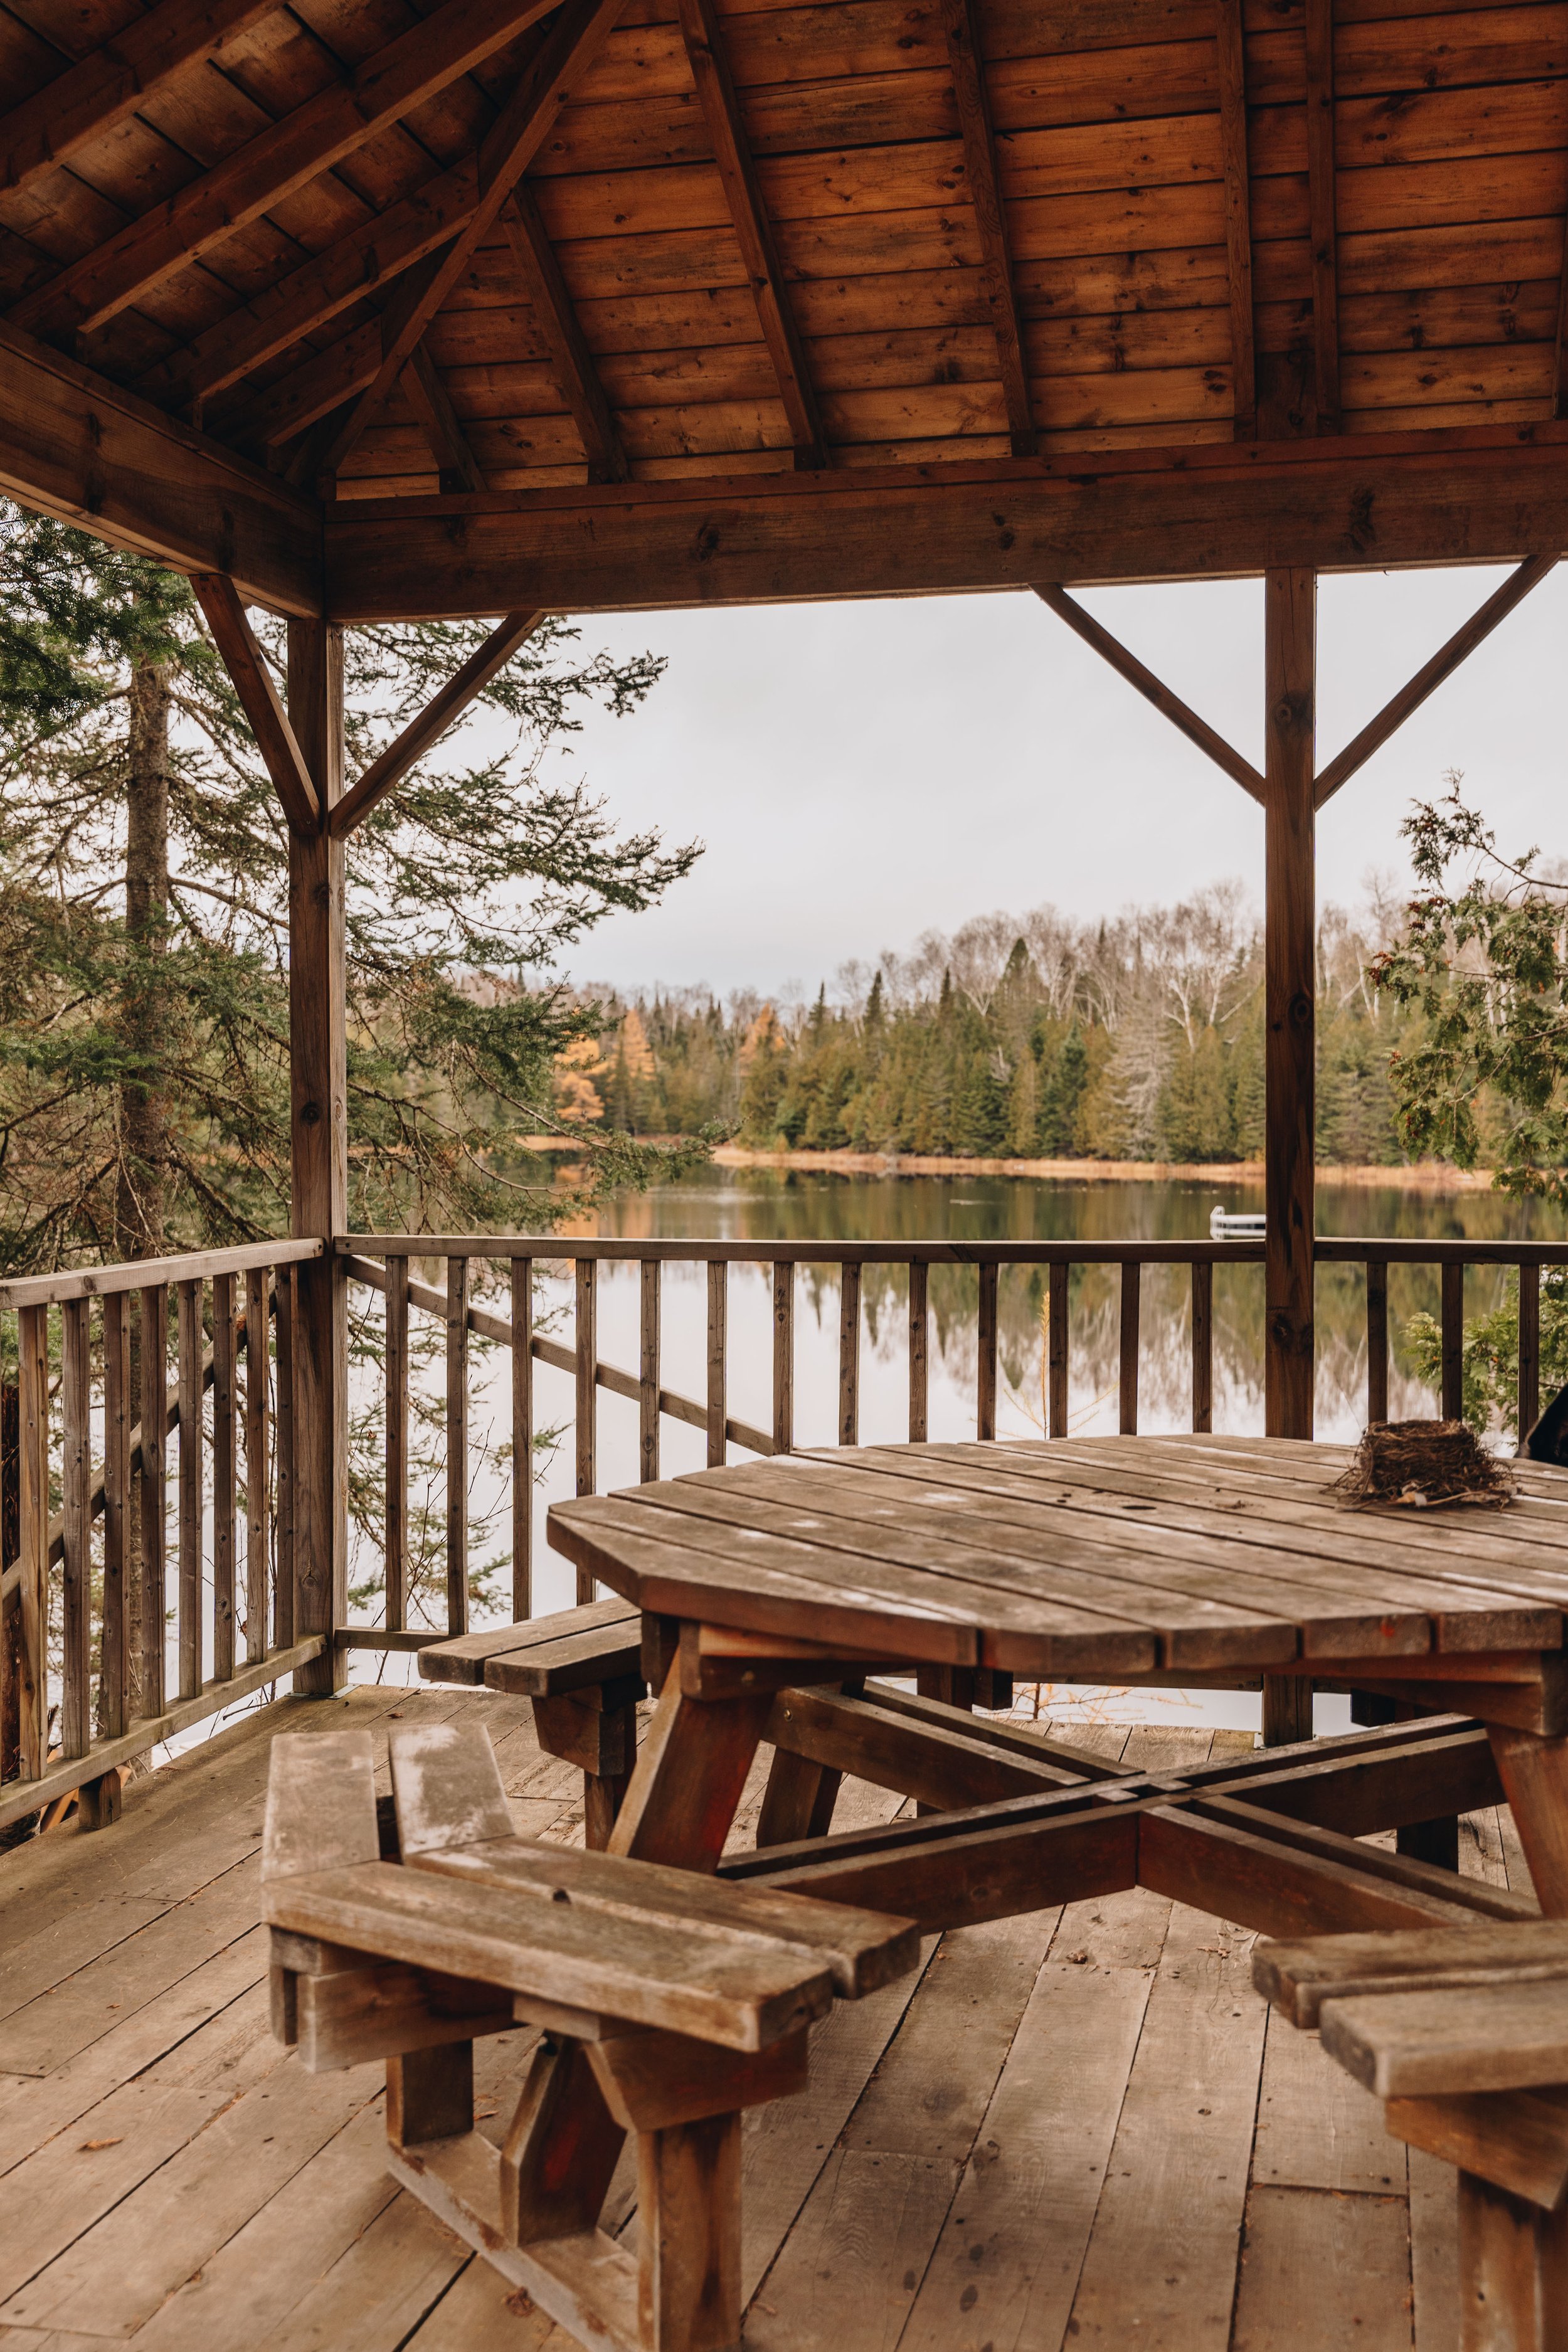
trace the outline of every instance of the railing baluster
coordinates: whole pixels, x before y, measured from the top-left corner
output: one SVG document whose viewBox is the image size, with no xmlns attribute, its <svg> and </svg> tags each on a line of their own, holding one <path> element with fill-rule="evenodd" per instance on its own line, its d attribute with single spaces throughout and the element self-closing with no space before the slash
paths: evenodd
<svg viewBox="0 0 1568 2352">
<path fill-rule="evenodd" d="M 1463 1414 L 1463 1303 L 1464 1265 L 1458 1261 L 1444 1261 L 1441 1270 L 1441 1409 L 1444 1419 L 1458 1420 Z"/>
<path fill-rule="evenodd" d="M 728 1265 L 723 1260 L 710 1260 L 707 1271 L 707 1465 L 722 1467 L 727 1460 L 727 1328 Z"/>
<path fill-rule="evenodd" d="M 510 1261 L 512 1465 L 512 1612 L 514 1622 L 531 1617 L 531 1550 L 533 1484 L 532 1290 L 532 1260 L 525 1255 Z"/>
<path fill-rule="evenodd" d="M 67 1760 L 84 1756 L 92 1738 L 91 1706 L 90 1410 L 90 1363 L 88 1300 L 69 1300 L 62 1306 L 62 1360 L 61 1401 L 64 1440 L 62 1465 L 64 1554 L 63 1565 L 61 1753 Z"/>
<path fill-rule="evenodd" d="M 19 1486 L 21 1591 L 21 1654 L 17 1697 L 20 1769 L 28 1779 L 41 1776 L 47 1758 L 47 1639 L 48 1402 L 47 1307 L 23 1307 L 19 1314 Z"/>
<path fill-rule="evenodd" d="M 142 1715 L 153 1716 L 163 1711 L 166 1675 L 166 1429 L 168 1285 L 157 1283 L 140 1292 L 141 1392 L 142 1441 L 137 1491 L 141 1565 Z"/>
<path fill-rule="evenodd" d="M 402 1631 L 406 1624 L 408 1387 L 408 1259 L 400 1254 L 387 1257 L 384 1325 L 385 1436 L 384 1533 L 385 1620 L 388 1630 Z"/>
<path fill-rule="evenodd" d="M 1141 1329 L 1141 1263 L 1130 1260 L 1122 1263 L 1121 1286 L 1119 1392 L 1121 1433 L 1138 1433 L 1139 1361 Z"/>
<path fill-rule="evenodd" d="M 923 1261 L 912 1261 L 909 1267 L 908 1318 L 909 1322 L 909 1434 L 910 1443 L 926 1443 L 928 1433 L 929 1374 L 929 1265 Z"/>
<path fill-rule="evenodd" d="M 1540 1265 L 1521 1262 L 1519 1272 L 1518 1433 L 1521 1445 L 1540 1413 Z"/>
<path fill-rule="evenodd" d="M 202 1283 L 184 1280 L 178 1284 L 178 1629 L 179 1695 L 182 1699 L 198 1696 L 203 1679 L 202 1540 L 203 1480 Z"/>
<path fill-rule="evenodd" d="M 1386 1422 L 1388 1415 L 1388 1261 L 1369 1258 L 1366 1268 L 1366 1297 L 1368 1374 L 1367 1422 Z"/>
<path fill-rule="evenodd" d="M 246 1601 L 246 1663 L 258 1663 L 266 1654 L 268 1640 L 268 1384 L 270 1348 L 269 1281 L 267 1268 L 251 1269 L 247 1276 L 246 1326 L 245 1462 L 247 1512 Z"/>
<path fill-rule="evenodd" d="M 978 1307 L 977 1337 L 978 1345 L 976 1433 L 979 1440 L 988 1441 L 995 1438 L 998 1377 L 998 1310 L 999 1268 L 995 1261 L 982 1262 L 978 1270 Z"/>
<path fill-rule="evenodd" d="M 212 1279 L 213 1353 L 214 1680 L 232 1680 L 235 1664 L 236 1555 L 235 1278 L 232 1273 L 216 1273 Z"/>
<path fill-rule="evenodd" d="M 596 1259 L 579 1257 L 575 1263 L 575 1455 L 576 1491 L 580 1496 L 595 1493 L 596 1478 L 596 1376 L 597 1356 L 596 1320 Z M 576 1598 L 579 1604 L 595 1601 L 595 1580 L 580 1567 L 576 1572 Z"/>
<path fill-rule="evenodd" d="M 1047 1339 L 1047 1429 L 1050 1438 L 1065 1438 L 1068 1430 L 1068 1308 L 1070 1268 L 1067 1262 L 1052 1262 L 1048 1270 Z"/>
<path fill-rule="evenodd" d="M 861 1267 L 858 1262 L 845 1261 L 840 1269 L 838 1444 L 851 1448 L 858 1444 Z"/>
<path fill-rule="evenodd" d="M 130 1672 L 127 1614 L 127 1540 L 130 1485 L 131 1370 L 129 1299 L 126 1293 L 114 1291 L 102 1298 L 104 1381 L 104 1518 L 100 1672 L 102 1735 L 117 1738 L 128 1729 Z"/>
<path fill-rule="evenodd" d="M 447 1615 L 448 1634 L 457 1635 L 468 1631 L 468 1322 L 469 1264 L 466 1257 L 449 1257 L 447 1262 L 446 1369 L 447 1446 L 446 1478 Z"/>
<path fill-rule="evenodd" d="M 1194 1261 L 1191 1269 L 1192 1426 L 1194 1433 L 1206 1434 L 1212 1431 L 1213 1381 L 1213 1265 L 1209 1261 Z"/>
<path fill-rule="evenodd" d="M 275 1507 L 276 1562 L 273 1612 L 275 1646 L 285 1647 L 293 1643 L 295 1614 L 294 1345 L 296 1284 L 293 1265 L 279 1270 L 276 1289 Z"/>
<path fill-rule="evenodd" d="M 773 1435 L 775 1453 L 784 1454 L 794 1450 L 794 1311 L 795 1262 L 780 1260 L 773 1265 Z"/>
<path fill-rule="evenodd" d="M 637 1476 L 645 1486 L 658 1476 L 658 1332 L 660 1297 L 659 1284 L 660 1267 L 657 1257 L 644 1257 L 640 1269 L 641 1293 L 638 1327 L 641 1344 L 637 1387 Z"/>
</svg>

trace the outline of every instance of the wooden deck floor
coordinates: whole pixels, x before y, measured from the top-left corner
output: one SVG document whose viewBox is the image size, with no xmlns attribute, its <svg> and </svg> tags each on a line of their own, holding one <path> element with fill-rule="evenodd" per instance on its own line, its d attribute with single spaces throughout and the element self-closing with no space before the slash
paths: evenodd
<svg viewBox="0 0 1568 2352">
<path fill-rule="evenodd" d="M 1303 2037 L 1270 2020 L 1249 1984 L 1247 1936 L 1142 1892 L 951 1934 L 930 1948 L 919 1977 L 834 2012 L 817 2043 L 809 2094 L 746 2120 L 745 2340 L 759 2352 L 1047 2352 L 1102 2346 L 1154 2352 L 1448 2352 L 1455 2344 L 1453 2174 L 1384 2138 L 1377 2108 Z M 537 1751 L 525 1703 L 479 1694 L 357 1690 L 343 1704 L 279 1702 L 131 1791 L 122 1823 L 90 1839 L 68 1829 L 0 1860 L 0 2352 L 190 2352 L 566 2350 L 568 2342 L 386 2179 L 378 2069 L 310 2076 L 269 2039 L 257 1869 L 268 1742 L 274 1732 L 484 1709 L 523 1831 L 564 1842 L 580 1835 L 579 1776 Z M 522 2032 L 477 2045 L 480 2115 L 498 2138 L 531 2038 Z M 1479 1814 L 1466 1830 L 1465 1867 L 1526 1884 L 1506 1816 Z M 1142 1765 L 1200 1758 L 1209 1733 L 1120 1730 L 1092 1736 Z M 894 1801 L 855 1786 L 839 1818 L 884 1818 Z M 611 2192 L 629 2217 L 631 2181 Z"/>
</svg>

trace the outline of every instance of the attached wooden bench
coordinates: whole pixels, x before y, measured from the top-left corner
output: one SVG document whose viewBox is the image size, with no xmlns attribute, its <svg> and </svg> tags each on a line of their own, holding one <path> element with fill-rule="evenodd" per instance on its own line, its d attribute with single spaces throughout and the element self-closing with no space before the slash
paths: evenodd
<svg viewBox="0 0 1568 2352">
<path fill-rule="evenodd" d="M 517 1838 L 487 1731 L 474 1724 L 411 1726 L 390 1737 L 393 1806 L 377 1808 L 371 1734 L 279 1737 L 272 1749 L 263 1854 L 264 1916 L 271 1930 L 275 2029 L 313 2070 L 385 2060 L 390 2168 L 396 2179 L 582 2343 L 611 2352 L 726 2352 L 740 2341 L 740 2111 L 806 2086 L 808 2027 L 838 1996 L 857 1997 L 909 1970 L 918 1948 L 912 1922 L 797 1895 L 735 1887 L 697 1873 Z M 472 2042 L 521 2021 L 543 2032 L 505 2142 L 498 2148 L 474 2126 Z M 634 2257 L 597 2225 L 626 2131 L 638 2135 L 638 2256 Z"/>
<path fill-rule="evenodd" d="M 1389 2134 L 1458 2167 L 1461 2352 L 1562 2352 L 1568 2344 L 1568 1922 L 1523 1920 L 1493 1926 L 1322 1937 L 1301 1944 L 1260 1944 L 1253 1960 L 1256 1984 L 1297 2026 L 1319 2029 L 1324 2051 L 1384 2102 Z"/>
<path fill-rule="evenodd" d="M 642 1617 L 636 1606 L 613 1599 L 428 1645 L 419 1654 L 420 1675 L 428 1681 L 491 1688 L 531 1699 L 538 1742 L 544 1750 L 579 1767 L 584 1774 L 585 1839 L 590 1848 L 605 1847 L 637 1758 L 637 1704 L 647 1691 L 642 1665 Z"/>
</svg>

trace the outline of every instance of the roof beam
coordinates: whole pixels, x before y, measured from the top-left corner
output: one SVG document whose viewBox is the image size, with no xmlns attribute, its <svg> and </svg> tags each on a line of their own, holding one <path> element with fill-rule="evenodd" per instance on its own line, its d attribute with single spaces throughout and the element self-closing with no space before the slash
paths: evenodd
<svg viewBox="0 0 1568 2352">
<path fill-rule="evenodd" d="M 199 57 L 210 56 L 278 6 L 278 0 L 163 0 L 110 40 L 65 69 L 41 89 L 0 115 L 0 188 L 14 194 L 135 111 L 174 75 Z"/>
<path fill-rule="evenodd" d="M 1396 435 L 1184 446 L 1039 458 L 859 468 L 488 493 L 484 498 L 349 499 L 326 512 L 328 609 L 345 624 L 422 617 L 477 617 L 527 602 L 554 611 L 623 610 L 1258 574 L 1276 564 L 1362 572 L 1404 565 L 1515 562 L 1541 550 L 1568 550 L 1568 427 L 1542 424 L 1526 443 L 1510 425 L 1423 432 L 1416 448 Z"/>
<path fill-rule="evenodd" d="M 583 442 L 591 481 L 618 481 L 629 478 L 629 467 L 610 405 L 531 191 L 526 180 L 519 180 L 501 216 L 528 300 L 549 347 L 557 381 Z"/>
<path fill-rule="evenodd" d="M 1255 337 L 1250 215 L 1250 192 L 1242 0 L 1216 0 L 1216 33 L 1222 167 L 1225 196 L 1233 376 L 1234 436 L 1238 440 L 1253 439 L 1257 427 Z"/>
<path fill-rule="evenodd" d="M 1179 730 L 1259 803 L 1265 802 L 1265 782 L 1260 772 L 1060 587 L 1037 584 L 1036 593 L 1055 614 Z"/>
<path fill-rule="evenodd" d="M 47 335 L 96 328 L 369 141 L 385 127 L 497 52 L 544 13 L 551 0 L 445 0 L 445 5 L 376 53 L 343 80 L 322 90 L 22 299 L 9 314 L 13 322 Z"/>
<path fill-rule="evenodd" d="M 441 494 L 485 490 L 488 486 L 455 411 L 446 387 L 423 342 L 415 349 L 400 377 L 401 388 L 437 459 Z"/>
<path fill-rule="evenodd" d="M 942 14 L 959 119 L 970 197 L 977 222 L 1013 456 L 1028 457 L 1037 453 L 1037 441 L 1016 293 L 1005 214 L 1000 189 L 995 139 L 980 47 L 973 0 L 942 0 Z"/>
<path fill-rule="evenodd" d="M 317 502 L 77 363 L 0 325 L 0 489 L 27 506 L 55 514 L 107 540 L 185 571 L 228 571 L 254 601 L 299 615 L 319 614 L 321 605 L 321 510 Z"/>
<path fill-rule="evenodd" d="M 713 0 L 678 0 L 680 27 L 726 201 L 756 304 L 760 325 L 778 383 L 798 468 L 817 469 L 827 466 L 827 450 L 818 406 L 729 68 Z"/>
<path fill-rule="evenodd" d="M 428 325 L 466 268 L 473 252 L 495 221 L 511 189 L 549 136 L 566 100 L 595 60 L 617 18 L 625 0 L 565 0 L 543 43 L 521 76 L 509 101 L 484 139 L 479 151 L 477 201 L 467 223 L 440 255 L 423 268 L 415 281 L 404 279 L 387 310 L 382 367 L 358 401 L 328 454 L 322 471 L 333 474 L 348 456 L 401 375 Z"/>
<path fill-rule="evenodd" d="M 292 831 L 311 835 L 321 830 L 321 804 L 310 772 L 232 580 L 224 574 L 195 574 L 191 583 L 218 651 L 230 676 Z"/>
<path fill-rule="evenodd" d="M 332 808 L 327 826 L 334 839 L 351 835 L 458 719 L 546 616 L 538 610 L 510 613 Z"/>
<path fill-rule="evenodd" d="M 1311 282 L 1316 410 L 1319 432 L 1337 432 L 1341 415 L 1339 330 L 1338 319 L 1333 46 L 1333 0 L 1306 0 L 1306 93 Z"/>
<path fill-rule="evenodd" d="M 1557 555 L 1542 555 L 1525 561 L 1360 732 L 1318 775 L 1314 788 L 1314 806 L 1320 809 L 1368 760 L 1556 566 Z"/>
</svg>

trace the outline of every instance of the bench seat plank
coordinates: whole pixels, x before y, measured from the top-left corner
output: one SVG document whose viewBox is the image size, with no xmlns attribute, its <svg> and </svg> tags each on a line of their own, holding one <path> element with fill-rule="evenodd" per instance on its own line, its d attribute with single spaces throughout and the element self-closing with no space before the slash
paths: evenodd
<svg viewBox="0 0 1568 2352">
<path fill-rule="evenodd" d="M 748 2051 L 759 2050 L 826 2012 L 833 1997 L 833 1972 L 822 1958 L 780 1943 L 694 1935 L 676 1921 L 661 1925 L 575 1906 L 563 1881 L 557 1900 L 494 1885 L 467 1885 L 424 1870 L 378 1863 L 264 1882 L 265 1916 L 269 1924 L 421 1967 Z"/>
<path fill-rule="evenodd" d="M 1323 2050 L 1378 2096 L 1386 2098 L 1521 2089 L 1568 2083 L 1568 1979 L 1530 1983 L 1500 1980 L 1480 1995 L 1474 1986 L 1440 1990 L 1423 1990 L 1330 2000 L 1321 2009 L 1321 2032 Z"/>
<path fill-rule="evenodd" d="M 1418 1989 L 1433 1990 L 1568 1979 L 1568 1922 L 1525 1919 L 1509 1923 L 1330 1935 L 1306 1940 L 1259 1944 L 1254 1954 L 1253 1977 L 1257 1988 L 1300 2027 L 1316 2028 L 1323 2001 Z"/>
<path fill-rule="evenodd" d="M 641 1618 L 639 1610 L 620 1598 L 614 1599 L 430 1644 L 418 1654 L 421 1679 L 477 1687 L 485 1686 L 487 1664 L 505 1658 L 509 1674 L 505 1687 L 514 1695 L 544 1697 L 588 1687 L 603 1680 L 640 1674 Z"/>
</svg>

